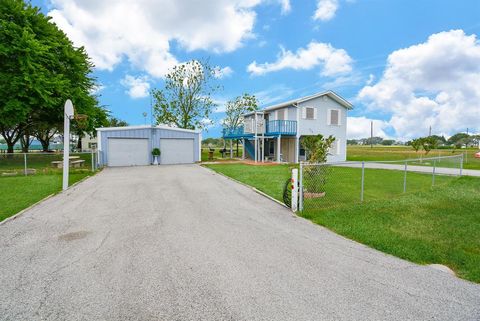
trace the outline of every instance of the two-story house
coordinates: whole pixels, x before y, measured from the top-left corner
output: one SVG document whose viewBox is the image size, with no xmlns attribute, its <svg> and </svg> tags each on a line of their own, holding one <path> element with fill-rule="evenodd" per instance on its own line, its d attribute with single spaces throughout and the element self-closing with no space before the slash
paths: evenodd
<svg viewBox="0 0 480 321">
<path fill-rule="evenodd" d="M 347 111 L 353 108 L 352 104 L 332 91 L 328 91 L 289 101 L 271 106 L 259 111 L 249 113 L 244 115 L 244 126 L 234 129 L 224 129 L 223 135 L 224 139 L 241 139 L 244 149 L 244 158 L 248 157 L 257 162 L 271 161 L 282 162 L 297 162 L 305 160 L 305 153 L 301 144 L 302 137 L 321 134 L 327 137 L 331 135 L 336 138 L 328 157 L 328 162 L 346 161 L 346 147 Z"/>
</svg>

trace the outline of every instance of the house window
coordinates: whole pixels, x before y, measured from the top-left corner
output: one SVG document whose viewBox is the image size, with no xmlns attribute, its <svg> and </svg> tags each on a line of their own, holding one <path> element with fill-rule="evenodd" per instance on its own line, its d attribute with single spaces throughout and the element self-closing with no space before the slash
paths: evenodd
<svg viewBox="0 0 480 321">
<path fill-rule="evenodd" d="M 340 110 L 336 109 L 330 109 L 329 112 L 329 125 L 340 125 Z"/>
<path fill-rule="evenodd" d="M 314 108 L 310 107 L 307 107 L 306 110 L 306 119 L 314 119 Z"/>
<path fill-rule="evenodd" d="M 277 120 L 284 120 L 285 118 L 285 109 L 279 109 L 281 110 L 277 110 Z"/>
</svg>

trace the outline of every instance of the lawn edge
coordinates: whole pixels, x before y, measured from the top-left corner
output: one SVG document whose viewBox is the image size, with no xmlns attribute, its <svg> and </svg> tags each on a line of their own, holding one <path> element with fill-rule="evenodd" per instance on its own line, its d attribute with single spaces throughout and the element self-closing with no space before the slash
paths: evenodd
<svg viewBox="0 0 480 321">
<path fill-rule="evenodd" d="M 237 183 L 242 185 L 265 197 L 290 210 L 292 210 L 287 205 L 280 201 L 263 192 L 252 186 L 238 180 L 216 171 L 202 164 L 201 167 L 202 167 L 215 174 L 217 174 Z"/>
<path fill-rule="evenodd" d="M 0 226 L 1 226 L 7 223 L 7 222 L 15 220 L 29 210 L 35 207 L 41 203 L 55 196 L 63 193 L 74 187 L 91 177 L 92 177 L 97 173 L 94 173 L 94 175 L 89 175 L 76 182 L 67 188 L 67 190 L 62 190 L 58 192 L 52 193 L 31 205 L 26 208 L 23 209 L 17 213 L 4 219 L 3 221 L 0 221 Z"/>
</svg>

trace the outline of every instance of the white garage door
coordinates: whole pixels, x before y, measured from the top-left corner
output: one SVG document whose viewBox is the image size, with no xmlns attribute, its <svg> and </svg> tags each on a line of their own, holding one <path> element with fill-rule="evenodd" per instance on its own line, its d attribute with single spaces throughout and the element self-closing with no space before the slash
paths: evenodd
<svg viewBox="0 0 480 321">
<path fill-rule="evenodd" d="M 125 166 L 146 165 L 150 164 L 148 148 L 148 139 L 137 139 L 115 138 L 108 138 L 108 166 Z"/>
<path fill-rule="evenodd" d="M 194 162 L 194 139 L 160 139 L 161 158 L 160 163 L 163 164 L 185 164 Z"/>
</svg>

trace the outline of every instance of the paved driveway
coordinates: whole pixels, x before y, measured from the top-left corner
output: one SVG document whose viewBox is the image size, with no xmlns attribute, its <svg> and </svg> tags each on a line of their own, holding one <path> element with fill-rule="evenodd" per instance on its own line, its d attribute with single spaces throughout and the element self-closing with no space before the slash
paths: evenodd
<svg viewBox="0 0 480 321">
<path fill-rule="evenodd" d="M 48 200 L 19 218 L 0 227 L 0 320 L 305 320 L 480 320 L 480 286 L 456 278 L 446 273 L 412 264 L 367 248 L 294 216 L 286 209 L 239 185 L 196 165 L 108 169 L 64 193 Z"/>
</svg>

